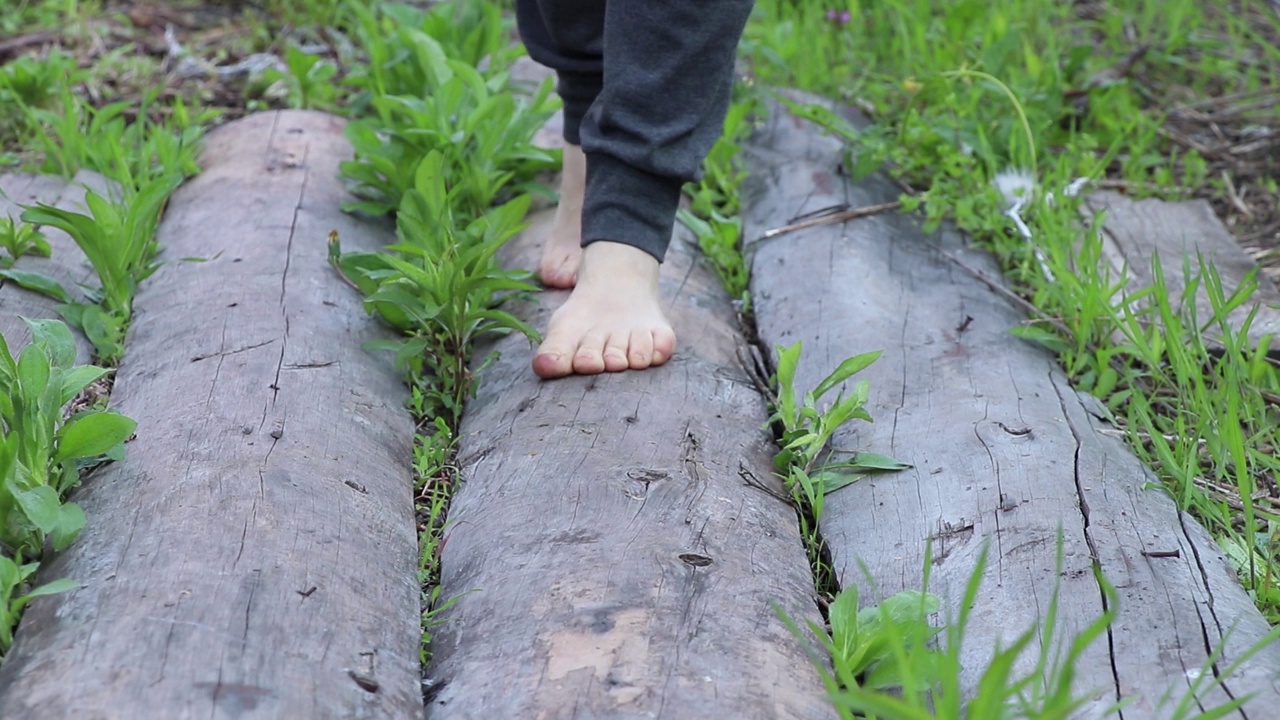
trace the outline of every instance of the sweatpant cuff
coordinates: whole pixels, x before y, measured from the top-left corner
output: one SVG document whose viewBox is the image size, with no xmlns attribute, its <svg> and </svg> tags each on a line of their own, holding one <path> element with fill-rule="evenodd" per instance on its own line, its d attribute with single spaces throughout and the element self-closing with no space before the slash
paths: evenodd
<svg viewBox="0 0 1280 720">
<path fill-rule="evenodd" d="M 562 100 L 564 113 L 563 134 L 567 143 L 575 145 L 581 145 L 580 130 L 583 119 L 602 89 L 603 79 L 601 73 L 582 73 L 566 71 L 558 71 L 558 84 L 557 91 Z"/>
<path fill-rule="evenodd" d="M 683 183 L 680 179 L 651 174 L 607 155 L 588 153 L 584 208 L 582 222 L 582 246 L 598 241 L 612 241 L 634 246 L 652 255 L 662 263 L 671 238 Z"/>
</svg>

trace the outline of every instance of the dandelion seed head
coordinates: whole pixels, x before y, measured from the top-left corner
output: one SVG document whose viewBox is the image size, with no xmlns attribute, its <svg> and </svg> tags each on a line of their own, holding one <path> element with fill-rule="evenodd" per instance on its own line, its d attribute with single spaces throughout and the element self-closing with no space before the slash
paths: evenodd
<svg viewBox="0 0 1280 720">
<path fill-rule="evenodd" d="M 1030 198 L 1036 187 L 1034 175 L 1028 170 L 1016 168 L 1009 168 L 998 173 L 992 181 L 1003 197 L 1007 205 L 1011 207 L 1020 204 L 1025 204 Z"/>
</svg>

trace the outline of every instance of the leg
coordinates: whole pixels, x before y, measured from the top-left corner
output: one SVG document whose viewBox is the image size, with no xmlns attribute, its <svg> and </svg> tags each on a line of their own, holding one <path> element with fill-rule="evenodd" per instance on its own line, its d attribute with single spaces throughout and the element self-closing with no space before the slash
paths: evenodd
<svg viewBox="0 0 1280 720">
<path fill-rule="evenodd" d="M 576 282 L 582 256 L 581 239 L 581 224 L 586 174 L 586 160 L 580 146 L 580 128 L 583 118 L 598 96 L 603 83 L 603 41 L 606 0 L 516 0 L 517 20 L 521 37 L 533 60 L 557 72 L 559 93 L 564 103 L 564 135 L 566 143 L 557 211 L 550 234 L 544 242 L 537 275 L 547 287 L 572 288 Z"/>
<path fill-rule="evenodd" d="M 661 308 L 657 273 L 670 237 L 682 184 L 697 177 L 701 162 L 720 133 L 731 90 L 734 52 L 751 7 L 751 0 L 608 0 L 604 34 L 604 85 L 582 120 L 579 133 L 586 159 L 586 182 L 582 226 L 583 259 L 574 293 L 552 318 L 547 336 L 534 359 L 534 370 L 542 377 L 643 368 L 664 363 L 675 350 L 675 335 Z"/>
</svg>

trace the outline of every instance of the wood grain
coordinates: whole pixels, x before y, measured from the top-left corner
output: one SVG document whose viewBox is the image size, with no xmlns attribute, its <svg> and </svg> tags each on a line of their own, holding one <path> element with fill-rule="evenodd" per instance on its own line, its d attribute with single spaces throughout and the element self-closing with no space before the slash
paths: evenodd
<svg viewBox="0 0 1280 720">
<path fill-rule="evenodd" d="M 19 629 L 16 646 L 0 672 L 0 716 L 7 718 L 414 718 L 422 714 L 418 647 L 420 624 L 410 469 L 412 422 L 402 407 L 405 389 L 386 358 L 361 351 L 361 342 L 383 336 L 362 310 L 360 298 L 327 267 L 327 233 L 337 229 L 348 249 L 375 249 L 387 235 L 342 214 L 337 164 L 351 155 L 338 118 L 316 113 L 272 112 L 231 123 L 208 136 L 203 173 L 175 193 L 158 235 L 168 258 L 206 257 L 208 262 L 169 261 L 142 286 L 112 404 L 140 422 L 127 459 L 93 475 L 76 495 L 89 519 L 80 540 L 46 569 L 48 577 L 73 577 L 80 589 L 34 602 Z"/>
<path fill-rule="evenodd" d="M 100 175 L 83 170 L 70 180 L 51 175 L 17 174 L 0 174 L 0 216 L 17 220 L 23 212 L 23 207 L 42 203 L 77 212 L 87 213 L 84 201 L 87 187 L 101 193 L 110 192 L 110 183 Z M 45 227 L 41 230 L 51 247 L 51 257 L 24 256 L 15 262 L 13 269 L 44 274 L 56 280 L 77 300 L 83 300 L 80 285 L 98 286 L 96 274 L 75 242 L 66 234 L 54 228 Z M 15 283 L 0 279 L 0 330 L 15 355 L 30 341 L 30 330 L 21 318 L 44 319 L 60 319 L 55 307 L 60 303 L 52 298 L 21 288 Z M 80 332 L 73 331 L 77 341 L 79 362 L 86 363 L 92 359 L 92 347 Z"/>
<path fill-rule="evenodd" d="M 661 369 L 542 382 L 528 368 L 532 350 L 524 338 L 508 337 L 491 346 L 501 358 L 483 373 L 478 398 L 468 406 L 461 431 L 461 484 L 453 501 L 442 559 L 444 598 L 456 598 L 435 638 L 428 716 L 434 720 L 465 718 L 731 718 L 749 720 L 833 717 L 813 664 L 774 612 L 777 607 L 801 624 L 820 621 L 812 597 L 812 581 L 791 506 L 747 483 L 749 477 L 777 490 L 771 471 L 772 439 L 763 429 L 766 405 L 736 359 L 741 342 L 728 299 L 702 261 L 695 262 L 686 237 L 679 233 L 662 271 L 662 285 L 680 342 L 676 357 Z M 551 216 L 544 212 L 513 246 L 508 262 L 530 268 Z M 566 293 L 541 293 L 545 307 L 520 307 L 521 316 L 540 326 Z"/>
<path fill-rule="evenodd" d="M 1094 558 L 1119 594 L 1118 617 L 1107 635 L 1088 648 L 1079 664 L 1075 688 L 1090 699 L 1080 715 L 1090 718 L 1119 697 L 1133 700 L 1125 718 L 1165 718 L 1170 710 L 1155 710 L 1163 692 L 1182 693 L 1226 628 L 1238 622 L 1225 665 L 1266 631 L 1266 624 L 1237 583 L 1222 582 L 1229 569 L 1211 539 L 1160 490 L 1145 487 L 1155 480 L 1116 439 L 1103 435 L 1049 354 L 1008 334 L 1025 316 L 957 263 L 999 278 L 996 263 L 949 229 L 926 237 L 910 215 L 895 213 L 801 231 L 753 244 L 752 293 L 760 337 L 770 346 L 804 344 L 797 388 L 810 389 L 845 357 L 878 349 L 885 354 L 861 376 L 870 381 L 873 424 L 860 423 L 836 435 L 835 447 L 887 453 L 914 466 L 910 470 L 866 478 L 827 497 L 821 525 L 842 583 L 860 586 L 869 600 L 920 586 L 927 544 L 933 543 L 932 585 L 952 617 L 984 545 L 991 551 L 964 645 L 965 685 L 971 692 L 993 649 L 1044 618 L 1055 588 L 1061 597 L 1057 632 L 1073 636 L 1104 611 L 1102 590 L 1093 573 Z M 843 146 L 805 121 L 776 109 L 746 148 L 751 176 L 744 190 L 746 237 L 756 238 L 804 213 L 842 203 L 854 208 L 895 200 L 900 191 L 881 175 L 853 183 L 839 173 Z M 1206 693 L 1206 707 L 1245 691 L 1261 693 L 1249 706 L 1255 719 L 1280 700 L 1280 652 L 1271 647 L 1226 681 L 1227 690 Z M 1151 557 L 1149 551 L 1172 551 L 1179 557 Z M 1063 555 L 1061 570 L 1055 568 L 1060 535 Z"/>
<path fill-rule="evenodd" d="M 1118 277 L 1129 277 L 1129 292 L 1136 292 L 1153 284 L 1152 258 L 1159 258 L 1170 302 L 1175 309 L 1181 307 L 1185 290 L 1200 274 L 1200 258 L 1213 265 L 1221 279 L 1225 295 L 1229 296 L 1245 283 L 1249 273 L 1256 273 L 1257 288 L 1247 303 L 1229 313 L 1225 320 L 1234 331 L 1240 332 L 1251 312 L 1256 312 L 1246 337 L 1256 346 L 1264 336 L 1280 334 L 1280 291 L 1239 246 L 1205 199 L 1171 203 L 1154 198 L 1134 200 L 1118 193 L 1103 190 L 1088 196 L 1082 211 L 1093 215 L 1103 213 L 1103 249 Z M 1207 339 L 1220 345 L 1221 329 L 1213 322 L 1214 312 L 1209 293 L 1201 280 L 1194 301 L 1198 323 L 1207 327 Z"/>
</svg>

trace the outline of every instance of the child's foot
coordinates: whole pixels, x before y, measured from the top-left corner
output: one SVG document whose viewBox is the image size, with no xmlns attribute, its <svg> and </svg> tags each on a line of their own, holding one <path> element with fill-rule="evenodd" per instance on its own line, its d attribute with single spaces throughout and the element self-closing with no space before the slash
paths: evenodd
<svg viewBox="0 0 1280 720">
<path fill-rule="evenodd" d="M 541 280 L 548 288 L 573 288 L 576 282 L 582 257 L 581 238 L 581 221 L 584 196 L 586 165 L 585 156 L 580 146 L 566 144 L 563 153 L 563 166 L 559 203 L 550 233 L 544 244 L 538 271 Z"/>
<path fill-rule="evenodd" d="M 659 263 L 652 255 L 628 245 L 611 242 L 594 242 L 584 250 L 577 284 L 568 300 L 552 315 L 546 335 L 533 360 L 534 371 L 542 378 L 554 378 L 574 374 L 590 374 L 642 369 L 663 364 L 672 357 L 676 346 L 674 331 L 662 310 L 658 283 Z"/>
</svg>

